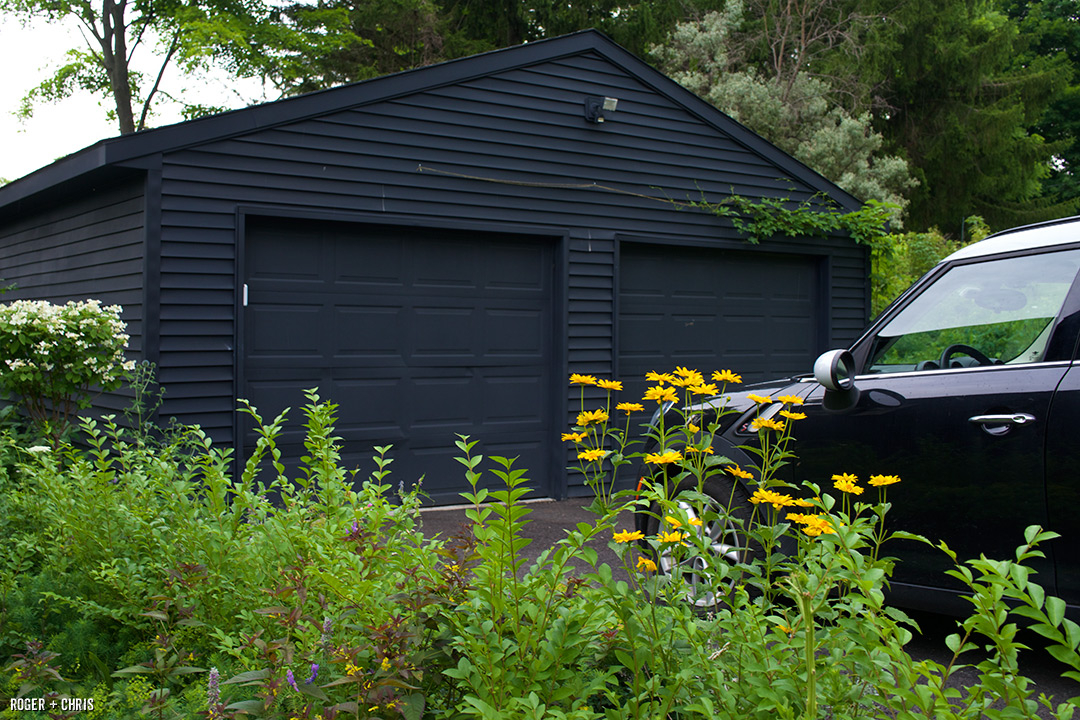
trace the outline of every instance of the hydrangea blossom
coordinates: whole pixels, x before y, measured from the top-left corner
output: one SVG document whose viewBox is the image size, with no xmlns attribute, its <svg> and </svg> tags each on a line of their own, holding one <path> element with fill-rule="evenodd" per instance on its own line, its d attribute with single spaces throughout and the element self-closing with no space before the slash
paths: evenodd
<svg viewBox="0 0 1080 720">
<path fill-rule="evenodd" d="M 21 399 L 31 419 L 55 438 L 64 431 L 76 409 L 90 406 L 92 392 L 117 389 L 126 373 L 134 368 L 134 362 L 126 359 L 125 352 L 129 339 L 124 322 L 120 318 L 122 307 L 115 305 L 103 306 L 99 300 L 91 299 L 58 305 L 47 301 L 21 300 L 0 306 L 0 391 L 14 395 Z"/>
</svg>

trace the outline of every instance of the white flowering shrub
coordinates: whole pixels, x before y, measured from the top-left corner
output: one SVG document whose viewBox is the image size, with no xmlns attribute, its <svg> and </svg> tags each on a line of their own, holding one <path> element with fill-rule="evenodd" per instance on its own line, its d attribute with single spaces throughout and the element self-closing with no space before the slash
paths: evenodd
<svg viewBox="0 0 1080 720">
<path fill-rule="evenodd" d="M 20 300 L 0 306 L 0 391 L 19 397 L 32 421 L 50 437 L 59 438 L 69 425 L 76 411 L 90 406 L 93 391 L 113 390 L 119 386 L 125 373 L 133 369 L 134 363 L 125 359 L 124 353 L 129 337 L 125 332 L 126 324 L 120 320 L 121 306 L 103 306 L 100 301 L 92 299 L 58 305 L 45 301 Z"/>
</svg>

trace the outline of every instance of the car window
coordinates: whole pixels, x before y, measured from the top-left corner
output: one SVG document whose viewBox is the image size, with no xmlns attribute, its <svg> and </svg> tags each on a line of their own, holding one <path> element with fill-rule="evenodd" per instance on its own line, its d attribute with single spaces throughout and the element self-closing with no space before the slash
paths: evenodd
<svg viewBox="0 0 1080 720">
<path fill-rule="evenodd" d="M 983 365 L 1037 362 L 1041 360 L 1055 319 L 1080 268 L 1080 249 L 993 260 L 957 266 L 942 275 L 911 301 L 880 330 L 872 345 L 865 373 L 882 373 L 930 370 Z"/>
</svg>

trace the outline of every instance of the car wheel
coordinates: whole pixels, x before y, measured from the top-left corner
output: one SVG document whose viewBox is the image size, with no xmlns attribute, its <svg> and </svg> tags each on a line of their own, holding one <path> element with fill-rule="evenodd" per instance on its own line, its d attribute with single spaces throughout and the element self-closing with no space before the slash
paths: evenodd
<svg viewBox="0 0 1080 720">
<path fill-rule="evenodd" d="M 689 521 L 700 520 L 702 525 L 687 527 L 684 531 L 695 532 L 704 538 L 711 557 L 692 556 L 684 557 L 677 550 L 675 545 L 663 546 L 654 553 L 658 571 L 667 574 L 679 573 L 687 587 L 685 598 L 688 603 L 703 611 L 722 605 L 727 594 L 736 583 L 741 574 L 737 566 L 750 560 L 754 552 L 742 527 L 750 517 L 749 497 L 742 486 L 728 479 L 710 478 L 704 481 L 700 492 L 709 498 L 709 504 L 704 506 L 700 500 L 686 497 L 686 493 L 697 490 L 697 480 L 686 480 L 676 488 L 673 497 L 681 511 Z M 645 522 L 645 534 L 653 538 L 662 531 L 670 530 L 662 520 L 659 505 L 654 504 Z M 726 564 L 734 571 L 722 580 L 717 579 L 711 567 L 718 561 Z"/>
</svg>

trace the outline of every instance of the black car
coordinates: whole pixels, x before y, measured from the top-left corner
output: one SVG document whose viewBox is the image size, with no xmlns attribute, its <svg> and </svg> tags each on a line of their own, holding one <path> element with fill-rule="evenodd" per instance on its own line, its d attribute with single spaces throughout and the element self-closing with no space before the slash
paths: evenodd
<svg viewBox="0 0 1080 720">
<path fill-rule="evenodd" d="M 818 358 L 813 374 L 747 386 L 695 408 L 705 413 L 724 404 L 735 412 L 723 415 L 714 450 L 747 467 L 753 462 L 739 447 L 755 441 L 748 420 L 781 409 L 779 402 L 762 408 L 747 395 L 803 397 L 792 448 L 798 456 L 787 480 L 825 485 L 837 473 L 899 475 L 903 482 L 891 492 L 891 526 L 945 542 L 962 557 L 1012 558 L 1027 526 L 1036 524 L 1061 533 L 1062 537 L 1042 547 L 1047 559 L 1034 564 L 1037 581 L 1076 609 L 1080 604 L 1080 536 L 1076 515 L 1080 508 L 1080 365 L 1076 362 L 1080 322 L 1080 217 L 1003 232 L 951 254 L 895 301 L 848 350 L 833 350 Z M 939 610 L 958 609 L 958 584 L 943 573 L 951 564 L 943 553 L 916 541 L 896 540 L 886 551 L 899 559 L 892 582 L 892 600 L 903 605 Z M 744 500 L 749 491 L 732 478 L 712 482 L 704 489 L 725 504 L 732 493 Z M 714 552 L 732 554 L 719 530 L 715 530 Z M 656 522 L 643 513 L 638 516 L 639 529 L 649 534 Z"/>
</svg>

